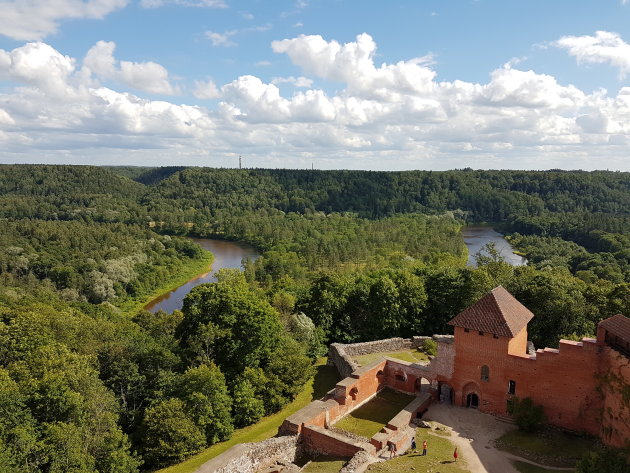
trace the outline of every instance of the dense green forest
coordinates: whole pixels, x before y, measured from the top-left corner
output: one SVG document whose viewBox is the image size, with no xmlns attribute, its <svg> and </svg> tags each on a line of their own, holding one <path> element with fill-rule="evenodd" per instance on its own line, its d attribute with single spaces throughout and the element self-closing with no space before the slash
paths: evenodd
<svg viewBox="0 0 630 473">
<path fill-rule="evenodd" d="M 0 472 L 137 472 L 171 464 L 230 436 L 234 428 L 248 425 L 288 404 L 311 375 L 311 362 L 325 352 L 326 343 L 449 332 L 448 320 L 498 284 L 502 284 L 537 315 L 528 328 L 536 346 L 554 346 L 559 338 L 592 335 L 599 320 L 617 313 L 630 314 L 630 173 L 607 172 L 519 171 L 376 172 L 354 171 L 245 170 L 194 168 L 104 168 L 85 166 L 0 165 Z M 223 271 L 216 283 L 198 286 L 189 294 L 180 312 L 150 314 L 137 306 L 189 270 L 209 264 L 208 256 L 186 235 L 245 241 L 257 247 L 263 256 L 245 264 L 245 271 Z M 476 268 L 465 267 L 466 253 L 459 229 L 470 222 L 490 222 L 504 232 L 531 263 L 523 267 L 508 266 L 489 247 Z"/>
</svg>

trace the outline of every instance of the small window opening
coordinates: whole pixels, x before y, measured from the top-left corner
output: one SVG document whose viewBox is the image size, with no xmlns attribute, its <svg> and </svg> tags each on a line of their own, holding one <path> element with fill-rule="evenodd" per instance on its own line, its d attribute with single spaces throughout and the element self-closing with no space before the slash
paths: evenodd
<svg viewBox="0 0 630 473">
<path fill-rule="evenodd" d="M 469 332 L 471 331 L 467 328 L 464 328 L 464 332 L 468 333 Z"/>
<path fill-rule="evenodd" d="M 484 335 L 484 332 L 480 331 L 479 330 L 479 335 L 482 336 Z"/>
<path fill-rule="evenodd" d="M 481 368 L 481 380 L 484 381 L 489 381 L 489 368 L 487 365 L 483 365 Z"/>
<path fill-rule="evenodd" d="M 516 395 L 516 382 L 513 380 L 509 380 L 508 387 L 508 394 Z"/>
<path fill-rule="evenodd" d="M 498 335 L 494 334 L 493 333 L 493 338 L 497 339 L 500 337 Z"/>
</svg>

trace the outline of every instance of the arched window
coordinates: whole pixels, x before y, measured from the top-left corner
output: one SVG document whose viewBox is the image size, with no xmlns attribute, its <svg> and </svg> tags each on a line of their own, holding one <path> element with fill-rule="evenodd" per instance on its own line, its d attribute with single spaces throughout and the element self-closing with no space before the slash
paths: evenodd
<svg viewBox="0 0 630 473">
<path fill-rule="evenodd" d="M 489 368 L 487 365 L 483 365 L 481 368 L 481 380 L 484 381 L 489 381 Z"/>
</svg>

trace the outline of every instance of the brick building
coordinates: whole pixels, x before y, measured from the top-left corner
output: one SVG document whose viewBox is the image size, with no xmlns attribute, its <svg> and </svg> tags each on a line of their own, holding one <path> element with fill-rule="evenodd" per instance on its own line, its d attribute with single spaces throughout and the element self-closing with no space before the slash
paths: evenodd
<svg viewBox="0 0 630 473">
<path fill-rule="evenodd" d="M 508 403 L 515 396 L 522 398 L 529 397 L 544 407 L 548 422 L 559 427 L 598 435 L 609 444 L 623 446 L 630 438 L 630 319 L 617 315 L 601 322 L 598 327 L 597 339 L 585 338 L 580 342 L 561 340 L 558 349 L 545 348 L 534 351 L 528 348 L 527 324 L 535 316 L 500 285 L 448 323 L 454 327 L 454 351 L 452 373 L 436 373 L 438 382 L 442 385 L 447 384 L 452 390 L 452 402 L 457 405 L 477 408 L 482 411 L 502 415 L 507 414 Z"/>
</svg>

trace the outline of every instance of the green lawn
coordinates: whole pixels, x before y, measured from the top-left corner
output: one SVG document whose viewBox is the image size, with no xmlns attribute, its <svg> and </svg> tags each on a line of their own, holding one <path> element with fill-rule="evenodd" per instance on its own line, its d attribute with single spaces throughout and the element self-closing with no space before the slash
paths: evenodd
<svg viewBox="0 0 630 473">
<path fill-rule="evenodd" d="M 515 430 L 507 433 L 498 439 L 496 443 L 498 448 L 539 463 L 550 466 L 573 467 L 586 450 L 592 450 L 597 441 L 591 438 L 577 436 L 554 429 L 546 428 L 537 433 L 530 434 Z"/>
<path fill-rule="evenodd" d="M 514 461 L 513 463 L 516 469 L 521 473 L 558 473 L 558 470 L 552 470 L 532 465 L 531 464 L 519 461 Z M 575 470 L 562 470 L 568 473 Z"/>
<path fill-rule="evenodd" d="M 378 394 L 370 401 L 353 411 L 334 424 L 335 427 L 360 435 L 369 439 L 375 434 L 380 431 L 382 427 L 415 398 L 413 396 L 396 392 L 391 390 L 385 389 Z"/>
<path fill-rule="evenodd" d="M 410 452 L 390 460 L 370 465 L 367 470 L 368 473 L 388 473 L 409 472 L 413 471 L 420 472 L 461 473 L 469 473 L 465 460 L 460 453 L 458 461 L 454 462 L 453 456 L 454 446 L 447 438 L 430 434 L 424 429 L 417 429 L 416 440 L 420 453 L 414 453 Z M 427 456 L 420 455 L 422 441 L 426 439 L 428 444 Z"/>
<path fill-rule="evenodd" d="M 230 440 L 212 446 L 182 463 L 160 470 L 159 473 L 192 473 L 204 463 L 239 443 L 256 442 L 275 436 L 284 419 L 301 409 L 313 400 L 318 399 L 335 386 L 340 377 L 335 367 L 325 366 L 326 358 L 318 360 L 316 375 L 305 386 L 303 390 L 292 403 L 276 414 L 267 417 L 255 424 L 235 431 Z"/>
<path fill-rule="evenodd" d="M 333 457 L 321 457 L 311 461 L 302 471 L 306 473 L 338 473 L 345 464 L 347 463 L 348 459 Z"/>
<path fill-rule="evenodd" d="M 424 362 L 428 362 L 429 360 L 428 356 L 423 352 L 417 349 L 412 349 L 408 350 L 403 350 L 392 352 L 382 352 L 363 355 L 359 355 L 351 357 L 360 365 L 364 366 L 368 365 L 386 356 L 389 357 L 394 358 L 413 363 Z"/>
</svg>

